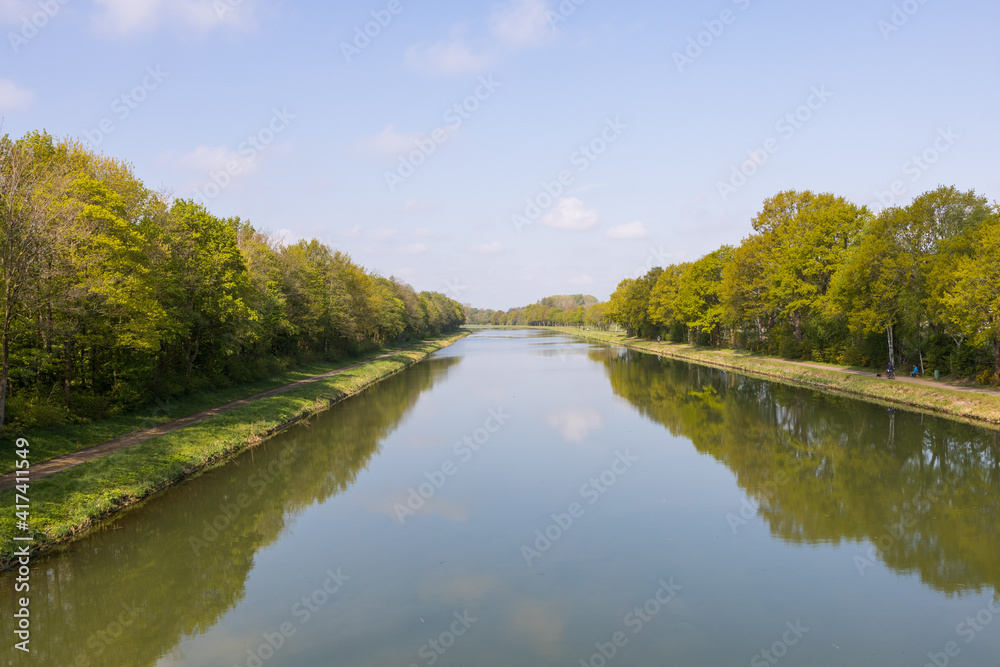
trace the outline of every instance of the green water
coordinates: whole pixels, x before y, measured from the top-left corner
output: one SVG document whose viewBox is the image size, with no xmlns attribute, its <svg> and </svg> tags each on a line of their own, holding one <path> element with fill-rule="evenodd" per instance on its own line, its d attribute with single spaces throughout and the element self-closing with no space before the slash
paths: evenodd
<svg viewBox="0 0 1000 667">
<path fill-rule="evenodd" d="M 14 651 L 11 614 L 16 596 L 11 575 L 0 578 L 0 596 L 7 638 L 0 648 L 0 665 L 385 667 L 538 665 L 707 666 L 1000 665 L 1000 436 L 993 431 L 534 331 L 482 331 L 222 467 L 169 491 L 57 556 L 34 561 L 31 577 L 32 651 Z"/>
</svg>

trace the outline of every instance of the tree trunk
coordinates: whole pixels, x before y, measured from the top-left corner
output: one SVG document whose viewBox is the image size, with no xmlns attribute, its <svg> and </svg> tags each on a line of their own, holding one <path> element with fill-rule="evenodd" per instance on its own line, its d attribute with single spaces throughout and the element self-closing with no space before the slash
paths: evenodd
<svg viewBox="0 0 1000 667">
<path fill-rule="evenodd" d="M 191 342 L 188 343 L 188 349 L 186 375 L 186 381 L 190 381 L 192 371 L 194 362 L 198 355 L 200 343 L 201 326 L 199 323 L 193 343 L 193 354 L 190 350 Z"/>
<path fill-rule="evenodd" d="M 6 330 L 2 333 L 2 365 L 2 370 L 0 370 L 0 427 L 4 426 L 5 418 L 5 407 L 7 395 L 9 372 L 9 332 Z M 6 329 L 10 326 L 5 326 Z"/>
<path fill-rule="evenodd" d="M 67 343 L 65 351 L 64 372 L 63 382 L 64 404 L 68 410 L 70 406 L 71 381 L 72 371 L 72 362 L 73 346 L 71 341 Z"/>
<path fill-rule="evenodd" d="M 1000 335 L 995 335 L 993 339 L 994 347 L 994 355 L 995 371 L 997 378 L 995 379 L 1000 379 Z"/>
<path fill-rule="evenodd" d="M 887 327 L 887 336 L 889 355 L 889 359 L 890 363 L 894 366 L 895 365 L 894 346 L 894 341 L 893 326 L 891 325 Z"/>
</svg>

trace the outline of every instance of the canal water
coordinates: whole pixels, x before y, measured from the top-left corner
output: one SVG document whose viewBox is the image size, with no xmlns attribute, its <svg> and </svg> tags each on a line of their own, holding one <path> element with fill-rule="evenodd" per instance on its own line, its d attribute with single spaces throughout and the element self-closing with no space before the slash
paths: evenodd
<svg viewBox="0 0 1000 667">
<path fill-rule="evenodd" d="M 68 666 L 340 667 L 661 666 L 1000 666 L 1000 437 L 995 431 L 542 332 L 481 331 L 217 469 L 170 490 L 60 554 L 33 562 L 31 601 L 33 654 L 16 652 L 12 632 L 0 648 L 0 664 Z M 7 628 L 17 595 L 10 574 L 0 578 L 0 596 Z"/>
</svg>

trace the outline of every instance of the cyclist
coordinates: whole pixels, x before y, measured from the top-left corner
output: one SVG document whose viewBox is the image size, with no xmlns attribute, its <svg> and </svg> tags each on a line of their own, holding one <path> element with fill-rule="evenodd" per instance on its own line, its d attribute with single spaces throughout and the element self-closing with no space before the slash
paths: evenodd
<svg viewBox="0 0 1000 667">
<path fill-rule="evenodd" d="M 913 370 L 911 373 L 911 377 L 916 378 L 918 377 L 919 373 L 919 367 L 915 365 Z"/>
<path fill-rule="evenodd" d="M 890 361 L 887 366 L 886 373 L 886 377 L 890 379 L 894 379 L 894 364 Z"/>
</svg>

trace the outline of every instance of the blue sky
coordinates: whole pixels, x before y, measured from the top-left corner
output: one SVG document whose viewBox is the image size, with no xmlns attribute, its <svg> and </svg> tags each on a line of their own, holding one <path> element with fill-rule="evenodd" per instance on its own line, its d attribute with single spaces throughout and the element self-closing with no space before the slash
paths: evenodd
<svg viewBox="0 0 1000 667">
<path fill-rule="evenodd" d="M 674 2 L 588 0 L 283 2 L 262 0 L 0 0 L 0 108 L 6 132 L 17 137 L 34 128 L 82 139 L 107 154 L 129 160 L 146 184 L 179 197 L 202 199 L 215 214 L 241 216 L 292 241 L 315 237 L 347 253 L 367 267 L 481 307 L 510 308 L 553 294 L 586 292 L 605 299 L 621 279 L 664 263 L 689 260 L 745 237 L 764 199 L 786 188 L 836 192 L 860 204 L 904 203 L 942 183 L 1000 199 L 998 92 L 1000 7 L 989 1 L 936 0 L 769 3 L 758 0 Z"/>
</svg>

